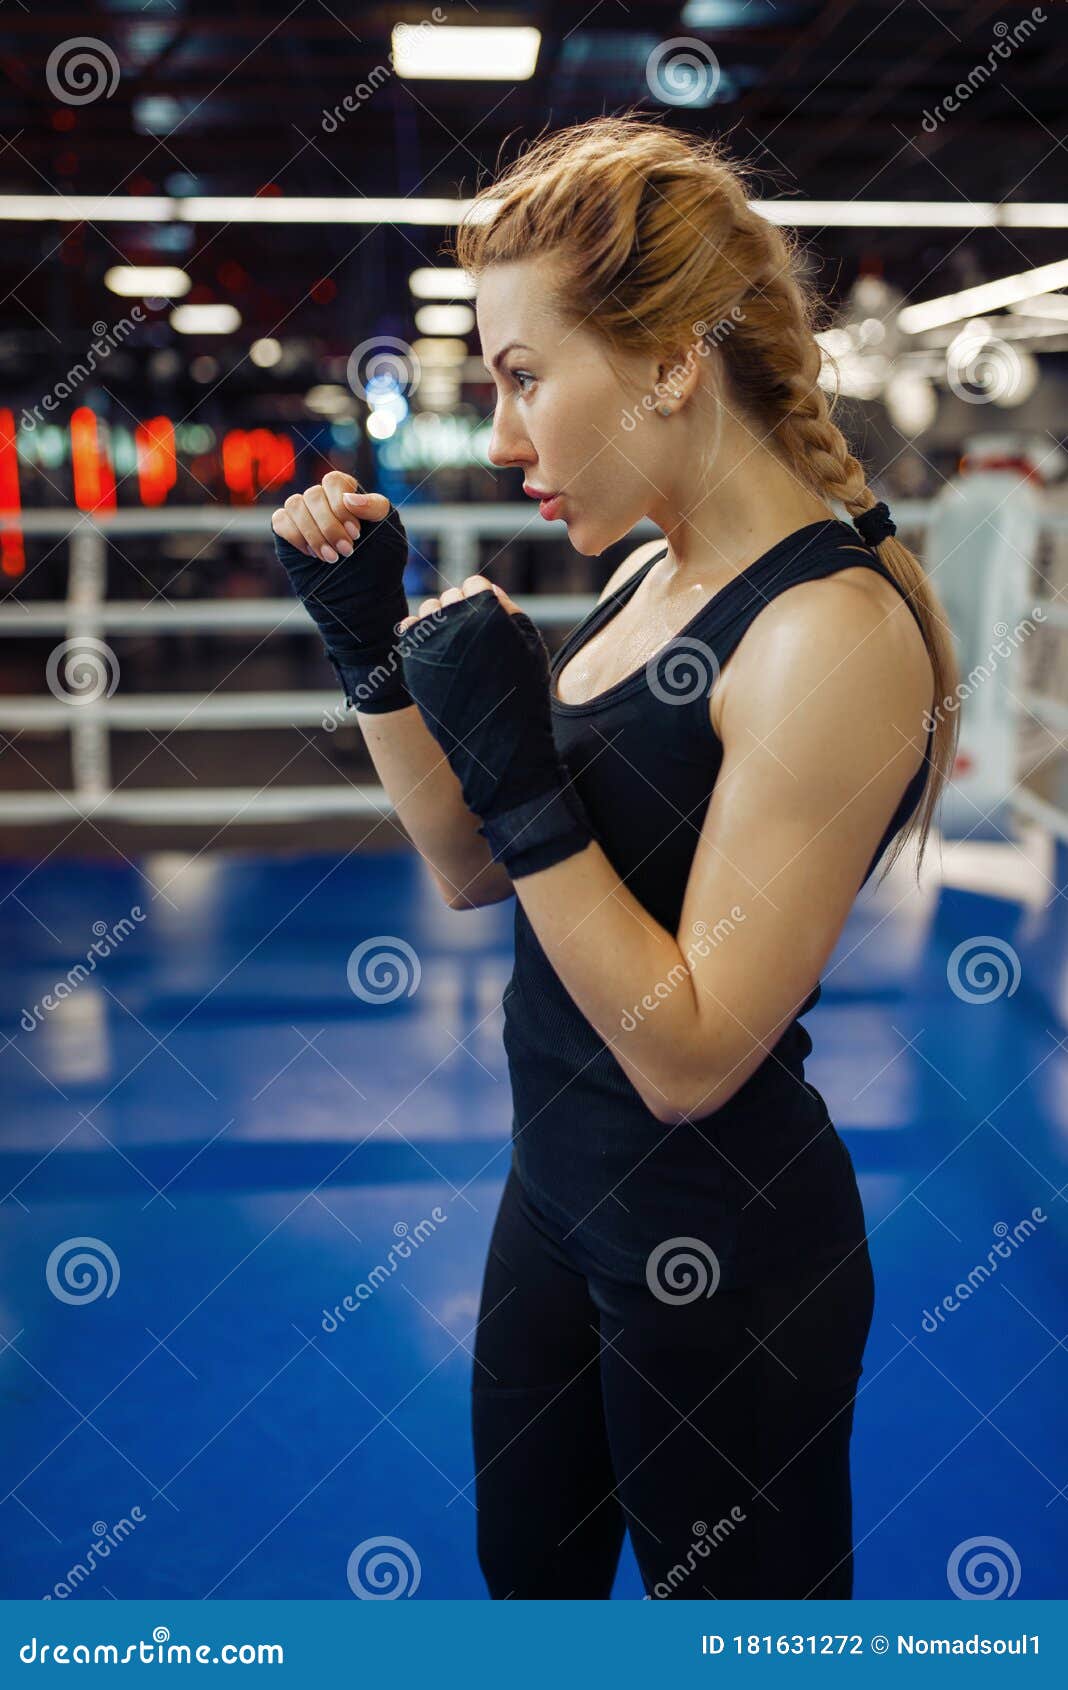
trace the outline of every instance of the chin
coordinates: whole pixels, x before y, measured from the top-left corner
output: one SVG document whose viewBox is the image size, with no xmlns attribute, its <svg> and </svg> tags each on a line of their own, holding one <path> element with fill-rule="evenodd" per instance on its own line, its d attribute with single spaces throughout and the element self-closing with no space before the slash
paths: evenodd
<svg viewBox="0 0 1068 1690">
<path fill-rule="evenodd" d="M 610 531 L 604 528 L 598 532 L 587 528 L 580 523 L 576 526 L 568 525 L 568 538 L 571 545 L 580 555 L 599 557 L 626 538 L 631 531 L 631 527 L 625 526 L 621 529 L 613 525 Z"/>
<path fill-rule="evenodd" d="M 593 557 L 599 556 L 615 542 L 616 535 L 607 533 L 580 519 L 569 519 L 565 517 L 564 521 L 570 546 L 581 555 Z"/>
</svg>

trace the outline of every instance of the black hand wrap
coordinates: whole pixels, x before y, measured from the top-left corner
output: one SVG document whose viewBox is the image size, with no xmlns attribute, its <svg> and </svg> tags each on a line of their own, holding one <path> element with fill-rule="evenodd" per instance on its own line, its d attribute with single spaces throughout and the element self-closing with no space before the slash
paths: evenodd
<svg viewBox="0 0 1068 1690">
<path fill-rule="evenodd" d="M 479 831 L 488 841 L 494 860 L 502 861 L 514 879 L 548 867 L 583 849 L 595 837 L 582 802 L 560 760 L 553 740 L 549 694 L 549 658 L 544 642 L 528 615 L 506 611 L 492 591 L 482 591 L 451 604 L 411 625 L 399 644 L 409 693 L 457 776 L 468 808 L 483 820 Z"/>
<path fill-rule="evenodd" d="M 412 701 L 406 685 L 397 646 L 396 624 L 410 613 L 402 581 L 408 554 L 408 539 L 399 512 L 392 504 L 385 517 L 375 522 L 361 516 L 359 537 L 354 541 L 352 554 L 333 563 L 305 554 L 275 533 L 275 551 L 294 589 L 318 627 L 348 704 L 365 713 L 376 714 L 410 706 Z"/>
</svg>

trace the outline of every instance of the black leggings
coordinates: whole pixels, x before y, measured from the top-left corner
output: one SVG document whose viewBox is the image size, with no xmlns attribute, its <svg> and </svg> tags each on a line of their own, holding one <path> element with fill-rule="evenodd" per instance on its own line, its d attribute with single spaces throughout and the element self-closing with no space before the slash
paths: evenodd
<svg viewBox="0 0 1068 1690">
<path fill-rule="evenodd" d="M 475 1341 L 472 1401 L 479 1562 L 492 1598 L 609 1598 L 627 1527 L 647 1594 L 654 1598 L 847 1598 L 852 1596 L 853 1568 L 849 1449 L 856 1389 L 875 1300 L 868 1243 L 774 1281 L 683 1299 L 643 1285 L 578 1270 L 546 1218 L 533 1208 L 512 1170 L 506 1181 L 490 1245 Z"/>
</svg>

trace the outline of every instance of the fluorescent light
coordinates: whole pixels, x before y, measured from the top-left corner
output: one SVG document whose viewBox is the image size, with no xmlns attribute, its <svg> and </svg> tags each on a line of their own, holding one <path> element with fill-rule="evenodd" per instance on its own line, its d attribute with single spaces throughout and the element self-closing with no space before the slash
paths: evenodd
<svg viewBox="0 0 1068 1690">
<path fill-rule="evenodd" d="M 1047 293 L 1028 297 L 1010 304 L 1009 309 L 1015 312 L 1036 317 L 1046 317 L 1062 320 L 1068 318 L 1068 296 L 1063 294 Z"/>
<path fill-rule="evenodd" d="M 0 194 L 0 220 L 25 220 L 154 222 L 172 220 L 175 215 L 176 200 L 163 196 L 156 197 L 108 195 Z"/>
<path fill-rule="evenodd" d="M 848 200 L 781 200 L 755 202 L 753 206 L 771 221 L 783 225 L 815 225 L 831 227 L 980 227 L 994 225 L 998 208 L 994 203 Z"/>
<path fill-rule="evenodd" d="M 1068 285 L 1068 260 L 1059 260 L 1052 263 L 904 308 L 897 317 L 897 325 L 904 333 L 916 333 L 948 323 L 1005 307 L 1017 301 L 1029 298 L 1035 294 Z"/>
<path fill-rule="evenodd" d="M 170 326 L 178 333 L 191 334 L 230 333 L 241 325 L 241 314 L 233 305 L 225 303 L 193 303 L 176 307 L 169 317 Z"/>
<path fill-rule="evenodd" d="M 419 360 L 423 370 L 455 367 L 465 362 L 469 350 L 463 339 L 433 338 L 418 338 L 412 345 L 412 351 Z"/>
<path fill-rule="evenodd" d="M 409 287 L 413 297 L 421 299 L 441 299 L 450 300 L 474 297 L 476 290 L 475 278 L 459 267 L 419 267 L 409 275 Z"/>
<path fill-rule="evenodd" d="M 236 223 L 241 222 L 295 224 L 325 221 L 344 224 L 455 225 L 466 219 L 483 221 L 491 219 L 499 202 L 489 197 L 475 210 L 471 201 L 445 198 L 321 197 L 250 196 L 240 197 L 145 197 L 113 195 L 0 194 L 0 221 Z M 785 198 L 750 200 L 752 208 L 780 226 L 866 227 L 884 230 L 897 227 L 968 228 L 1068 228 L 1068 202 L 998 204 L 993 202 L 832 200 L 814 201 Z"/>
<path fill-rule="evenodd" d="M 471 307 L 465 304 L 426 304 L 415 312 L 415 324 L 418 331 L 425 335 L 458 336 L 468 334 L 474 326 L 475 314 Z"/>
<path fill-rule="evenodd" d="M 531 78 L 537 61 L 541 32 L 533 27 L 494 27 L 434 25 L 425 22 L 414 26 L 399 24 L 393 28 L 391 57 L 395 69 L 402 78 L 421 78 L 522 81 Z"/>
<path fill-rule="evenodd" d="M 286 198 L 279 196 L 245 198 L 205 197 L 181 203 L 190 209 L 182 212 L 186 220 L 216 222 L 338 223 L 451 224 L 458 221 L 462 202 L 452 199 L 414 198 Z"/>
<path fill-rule="evenodd" d="M 166 267 L 112 266 L 105 274 L 104 281 L 109 290 L 126 297 L 147 297 L 180 298 L 188 292 L 191 285 L 191 278 L 180 268 Z"/>
</svg>

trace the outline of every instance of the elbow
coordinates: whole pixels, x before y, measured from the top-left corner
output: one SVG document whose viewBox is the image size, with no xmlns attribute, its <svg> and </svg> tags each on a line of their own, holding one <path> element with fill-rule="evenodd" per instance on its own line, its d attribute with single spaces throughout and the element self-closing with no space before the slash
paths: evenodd
<svg viewBox="0 0 1068 1690">
<path fill-rule="evenodd" d="M 482 902 L 474 899 L 462 892 L 451 893 L 443 889 L 442 894 L 443 900 L 449 909 L 458 911 L 471 910 L 483 907 Z"/>
<path fill-rule="evenodd" d="M 718 1073 L 712 1075 L 706 1071 L 684 1086 L 679 1084 L 678 1076 L 649 1102 L 649 1106 L 660 1123 L 671 1128 L 694 1122 L 713 1114 L 724 1106 L 739 1088 L 741 1080 L 726 1079 Z"/>
</svg>

